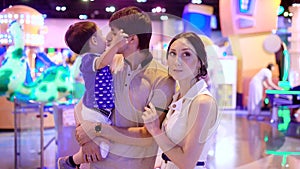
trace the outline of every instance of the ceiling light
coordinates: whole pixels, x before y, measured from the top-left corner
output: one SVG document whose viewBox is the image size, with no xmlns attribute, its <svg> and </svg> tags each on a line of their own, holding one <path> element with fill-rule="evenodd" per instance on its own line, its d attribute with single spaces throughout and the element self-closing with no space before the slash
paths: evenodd
<svg viewBox="0 0 300 169">
<path fill-rule="evenodd" d="M 168 16 L 167 15 L 164 15 L 160 16 L 160 18 L 162 21 L 167 20 L 168 20 Z"/>
<path fill-rule="evenodd" d="M 100 11 L 99 13 L 99 10 L 95 10 L 94 13 L 95 15 L 99 15 Z"/>
<path fill-rule="evenodd" d="M 202 0 L 192 0 L 191 3 L 196 4 L 201 4 L 202 2 Z"/>
<path fill-rule="evenodd" d="M 56 6 L 55 10 L 56 8 L 56 11 L 60 11 L 61 9 L 61 7 L 60 6 Z"/>
<path fill-rule="evenodd" d="M 106 9 L 106 12 L 111 12 L 111 13 L 115 12 L 116 8 L 113 6 L 109 6 L 111 7 L 106 7 L 105 11 Z"/>
<path fill-rule="evenodd" d="M 64 7 L 63 5 L 61 8 L 61 11 L 65 11 L 66 9 L 65 5 Z"/>
<path fill-rule="evenodd" d="M 84 14 L 80 14 L 82 15 L 79 15 L 79 19 L 80 19 L 84 20 L 88 18 L 88 16 Z"/>
<path fill-rule="evenodd" d="M 151 13 L 165 13 L 166 11 L 166 9 L 164 8 L 162 8 L 158 6 L 158 7 L 154 8 L 153 7 L 151 11 L 153 12 Z"/>
</svg>

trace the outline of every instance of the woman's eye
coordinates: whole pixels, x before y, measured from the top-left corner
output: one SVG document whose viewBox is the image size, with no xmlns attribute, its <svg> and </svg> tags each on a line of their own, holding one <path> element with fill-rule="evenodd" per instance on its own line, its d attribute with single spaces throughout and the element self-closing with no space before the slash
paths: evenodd
<svg viewBox="0 0 300 169">
<path fill-rule="evenodd" d="M 191 53 L 189 52 L 184 52 L 183 55 L 184 57 L 188 57 L 191 56 Z"/>
<path fill-rule="evenodd" d="M 176 53 L 174 52 L 169 52 L 169 56 L 176 56 Z"/>
</svg>

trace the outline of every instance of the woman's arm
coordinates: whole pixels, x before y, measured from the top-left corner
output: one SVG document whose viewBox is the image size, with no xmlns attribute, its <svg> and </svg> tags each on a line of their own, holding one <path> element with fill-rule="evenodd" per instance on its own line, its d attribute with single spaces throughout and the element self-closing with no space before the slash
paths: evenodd
<svg viewBox="0 0 300 169">
<path fill-rule="evenodd" d="M 189 122 L 190 126 L 186 136 L 185 136 L 180 144 L 181 146 L 175 144 L 168 138 L 166 134 L 159 129 L 151 125 L 154 123 L 146 123 L 147 128 L 154 138 L 157 143 L 163 151 L 171 160 L 174 163 L 181 169 L 190 169 L 194 168 L 203 149 L 204 144 L 206 140 L 205 139 L 203 143 L 199 141 L 203 139 L 201 138 L 206 138 L 208 134 L 208 130 L 213 126 L 216 121 L 217 113 L 216 106 L 214 101 L 211 97 L 204 95 L 199 96 L 193 101 L 189 110 Z M 152 121 L 153 117 L 154 117 L 154 113 L 153 108 L 150 112 L 148 108 L 146 116 L 144 116 L 145 120 Z M 176 128 L 173 129 L 176 130 Z"/>
<path fill-rule="evenodd" d="M 268 78 L 267 81 L 268 84 L 272 89 L 281 90 L 283 89 L 281 88 L 275 84 L 273 82 L 271 78 Z"/>
</svg>

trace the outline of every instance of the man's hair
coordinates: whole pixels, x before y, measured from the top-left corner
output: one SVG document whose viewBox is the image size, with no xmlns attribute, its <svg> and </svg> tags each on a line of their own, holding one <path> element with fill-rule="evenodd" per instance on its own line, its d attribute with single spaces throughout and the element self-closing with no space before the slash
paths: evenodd
<svg viewBox="0 0 300 169">
<path fill-rule="evenodd" d="M 271 68 L 275 66 L 274 65 L 273 63 L 269 63 L 266 68 L 268 68 L 269 70 L 273 69 Z"/>
<path fill-rule="evenodd" d="M 119 29 L 123 29 L 123 31 L 129 35 L 137 35 L 139 42 L 138 48 L 141 50 L 147 49 L 148 50 L 149 49 L 149 45 L 152 34 L 152 29 L 151 20 L 149 16 L 139 8 L 134 6 L 130 6 L 132 7 L 126 7 L 120 10 L 115 12 L 111 17 L 109 21 L 110 28 L 111 27 L 115 27 Z"/>
<path fill-rule="evenodd" d="M 207 56 L 204 44 L 200 37 L 196 34 L 192 32 L 184 32 L 186 33 L 181 33 L 177 35 L 170 41 L 167 51 L 167 59 L 169 53 L 170 47 L 175 41 L 181 38 L 184 38 L 190 42 L 193 47 L 194 47 L 196 51 L 197 57 L 199 60 L 201 64 L 200 72 L 199 73 L 197 78 L 204 77 L 206 76 L 208 71 L 207 70 L 208 67 Z"/>
<path fill-rule="evenodd" d="M 94 22 L 88 21 L 81 21 L 83 22 L 78 22 L 69 26 L 69 27 L 65 34 L 65 42 L 70 49 L 77 54 L 85 53 L 89 48 L 90 47 L 86 46 L 85 47 L 86 43 L 97 30 L 97 26 Z"/>
</svg>

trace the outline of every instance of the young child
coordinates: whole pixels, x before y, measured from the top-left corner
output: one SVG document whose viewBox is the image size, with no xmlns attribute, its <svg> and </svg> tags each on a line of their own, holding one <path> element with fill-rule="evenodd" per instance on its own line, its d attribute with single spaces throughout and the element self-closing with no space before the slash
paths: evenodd
<svg viewBox="0 0 300 169">
<path fill-rule="evenodd" d="M 126 35 L 121 29 L 117 34 L 110 46 L 106 49 L 106 42 L 101 31 L 94 22 L 86 21 L 78 22 L 70 26 L 65 35 L 65 41 L 67 45 L 73 52 L 82 56 L 80 68 L 85 84 L 85 92 L 82 99 L 83 105 L 81 116 L 83 120 L 111 124 L 110 118 L 112 110 L 114 107 L 114 97 L 111 71 L 109 65 L 112 63 L 114 55 L 118 52 L 119 48 L 127 43 Z M 91 159 L 86 159 L 89 157 L 84 157 L 81 148 L 78 152 L 72 156 L 62 157 L 58 159 L 58 169 L 64 169 L 79 168 L 80 164 Z M 108 155 L 109 149 L 109 144 L 103 141 L 99 144 L 102 158 L 104 158 Z"/>
</svg>

